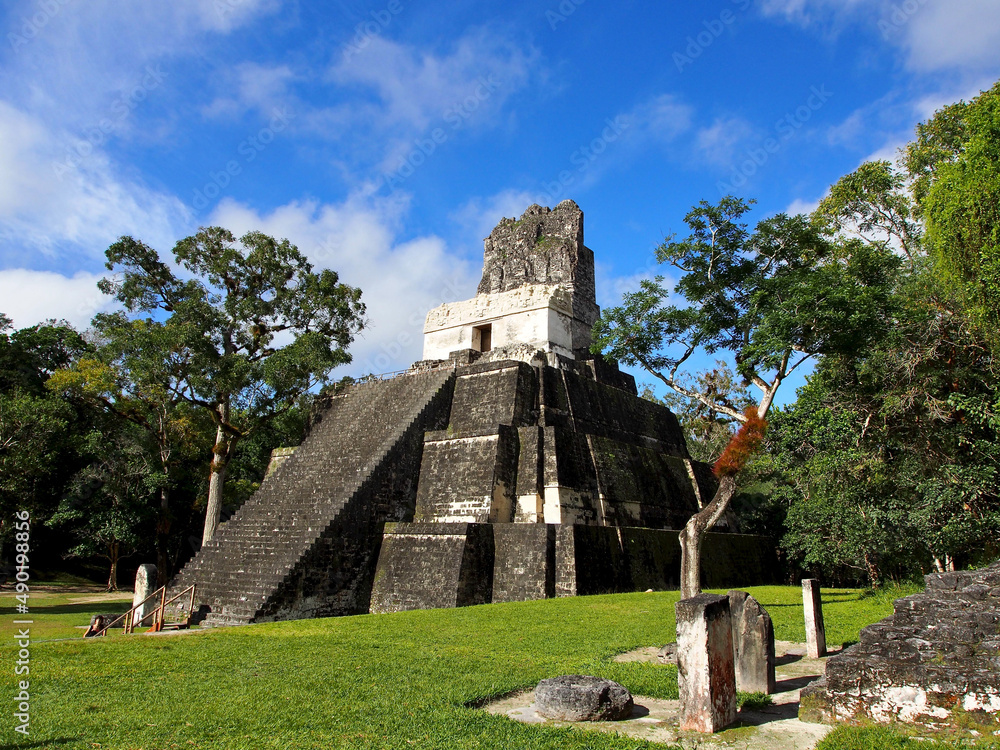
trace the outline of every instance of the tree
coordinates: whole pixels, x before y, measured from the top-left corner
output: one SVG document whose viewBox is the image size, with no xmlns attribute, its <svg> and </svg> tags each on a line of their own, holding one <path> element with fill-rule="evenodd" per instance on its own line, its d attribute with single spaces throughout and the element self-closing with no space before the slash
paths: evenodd
<svg viewBox="0 0 1000 750">
<path fill-rule="evenodd" d="M 718 411 L 698 400 L 685 397 L 674 391 L 667 391 L 662 398 L 656 396 L 652 388 L 647 385 L 639 395 L 670 408 L 677 418 L 685 437 L 689 454 L 693 460 L 714 464 L 733 437 L 738 423 L 731 417 Z M 742 384 L 726 362 L 718 360 L 715 368 L 695 374 L 693 383 L 683 382 L 685 390 L 705 395 L 710 403 L 721 402 L 732 405 L 741 413 L 754 403 L 748 388 Z"/>
<path fill-rule="evenodd" d="M 215 429 L 203 541 L 211 540 L 219 521 L 227 469 L 237 443 L 291 408 L 302 394 L 326 381 L 332 368 L 350 361 L 347 347 L 364 324 L 360 290 L 339 282 L 337 274 L 329 269 L 315 274 L 306 258 L 287 240 L 278 241 L 259 232 L 249 232 L 237 241 L 228 230 L 212 226 L 178 242 L 172 253 L 183 278 L 162 261 L 155 250 L 130 237 L 124 237 L 107 249 L 107 267 L 120 275 L 100 281 L 100 288 L 124 304 L 128 313 L 145 313 L 149 332 L 162 322 L 162 354 L 170 377 L 164 386 L 178 398 L 209 413 Z"/>
<path fill-rule="evenodd" d="M 58 508 L 49 521 L 49 526 L 67 526 L 79 542 L 65 554 L 70 557 L 102 557 L 108 561 L 107 591 L 118 590 L 118 564 L 140 549 L 148 535 L 146 531 L 154 515 L 149 500 L 158 484 L 151 471 L 138 429 L 128 422 L 111 423 L 106 417 L 104 428 L 92 431 L 86 438 L 93 461 L 74 477 Z"/>
<path fill-rule="evenodd" d="M 770 451 L 800 495 L 790 510 L 783 545 L 794 558 L 831 579 L 847 583 L 866 578 L 874 586 L 888 577 L 907 577 L 932 565 L 939 570 L 952 569 L 958 563 L 976 563 L 1000 536 L 1000 508 L 996 488 L 1000 473 L 1000 450 L 997 439 L 1000 422 L 994 408 L 996 373 L 991 352 L 930 270 L 926 257 L 917 256 L 915 266 L 901 280 L 896 318 L 866 350 L 851 357 L 825 357 L 794 405 L 779 415 Z"/>
<path fill-rule="evenodd" d="M 68 363 L 87 349 L 87 345 L 76 331 L 66 323 L 52 321 L 14 331 L 11 320 L 0 313 L 0 548 L 11 532 L 12 514 L 16 511 L 29 510 L 33 522 L 42 523 L 55 509 L 67 481 L 82 464 L 76 437 L 90 415 L 73 403 L 47 393 L 44 385 L 54 370 Z"/>
<path fill-rule="evenodd" d="M 4 529 L 8 530 L 12 514 L 18 510 L 30 510 L 34 520 L 50 511 L 59 490 L 53 479 L 60 474 L 60 466 L 70 448 L 67 444 L 66 433 L 75 416 L 71 407 L 59 399 L 33 395 L 19 389 L 6 393 L 0 393 L 0 510 L 3 514 Z"/>
<path fill-rule="evenodd" d="M 714 497 L 690 520 L 681 534 L 682 560 L 681 597 L 695 596 L 700 590 L 700 547 L 704 532 L 718 521 L 737 490 L 737 475 L 763 437 L 766 416 L 782 383 L 794 370 L 813 357 L 827 353 L 858 350 L 886 321 L 899 259 L 883 245 L 832 239 L 806 217 L 780 214 L 759 222 L 752 233 L 741 220 L 751 207 L 746 201 L 730 196 L 713 205 L 704 200 L 684 217 L 692 233 L 679 243 L 669 237 L 657 250 L 657 259 L 682 271 L 674 291 L 689 304 L 683 307 L 668 303 L 662 276 L 641 283 L 640 291 L 624 295 L 622 306 L 605 310 L 594 328 L 594 351 L 646 370 L 676 392 L 742 424 L 715 468 L 720 484 Z M 686 386 L 680 368 L 698 350 L 711 354 L 722 352 L 732 355 L 738 375 L 760 392 L 758 404 L 743 411 L 722 395 L 714 397 Z"/>
<path fill-rule="evenodd" d="M 968 103 L 962 102 L 945 107 L 917 128 L 917 139 L 907 147 L 907 166 L 914 181 L 914 195 L 926 223 L 928 248 L 943 279 L 960 290 L 968 314 L 995 351 L 1000 351 L 1000 194 L 1000 82 Z"/>
<path fill-rule="evenodd" d="M 7 333 L 13 328 L 12 321 L 0 312 L 0 393 L 6 393 L 16 389 L 39 396 L 46 394 L 44 385 L 53 372 L 69 363 L 89 349 L 88 343 L 66 322 L 50 320 L 45 323 Z"/>
<path fill-rule="evenodd" d="M 915 216 L 915 207 L 905 189 L 906 183 L 904 175 L 894 169 L 889 161 L 864 162 L 856 171 L 845 176 L 832 186 L 829 194 L 822 200 L 812 217 L 832 232 L 857 236 L 872 244 L 885 244 L 899 249 L 909 260 L 912 268 L 916 256 L 922 255 L 922 229 Z"/>
<path fill-rule="evenodd" d="M 94 350 L 53 374 L 47 383 L 49 390 L 83 401 L 136 427 L 144 433 L 140 444 L 146 449 L 149 466 L 146 480 L 158 497 L 156 532 L 157 570 L 160 585 L 165 584 L 169 577 L 168 538 L 172 524 L 171 496 L 177 485 L 182 462 L 194 459 L 193 453 L 204 448 L 205 419 L 178 396 L 177 357 L 184 350 L 183 329 L 151 320 L 130 320 L 121 312 L 96 315 L 93 321 Z"/>
</svg>

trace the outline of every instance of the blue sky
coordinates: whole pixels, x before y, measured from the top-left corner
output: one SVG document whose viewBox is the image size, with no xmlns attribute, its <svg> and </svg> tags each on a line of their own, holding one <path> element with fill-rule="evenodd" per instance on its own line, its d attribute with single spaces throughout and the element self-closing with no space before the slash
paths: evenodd
<svg viewBox="0 0 1000 750">
<path fill-rule="evenodd" d="M 204 225 L 219 224 L 238 232 L 255 229 L 290 239 L 319 267 L 330 267 L 363 290 L 372 324 L 355 346 L 352 373 L 401 369 L 420 357 L 422 317 L 434 305 L 473 296 L 481 269 L 482 239 L 502 216 L 519 216 L 532 201 L 551 206 L 570 197 L 586 212 L 586 242 L 597 254 L 599 302 L 606 307 L 653 272 L 652 250 L 668 233 L 684 231 L 682 217 L 693 204 L 731 192 L 757 201 L 756 217 L 812 208 L 832 182 L 870 157 L 892 157 L 920 121 L 948 102 L 973 96 L 1000 77 L 1000 5 L 994 0 L 719 0 L 696 3 L 580 0 L 477 2 L 213 0 L 121 3 L 108 0 L 12 0 L 0 12 L 0 307 L 20 328 L 54 316 L 82 326 L 109 302 L 96 290 L 108 244 L 128 233 L 167 253 L 176 241 Z"/>
</svg>

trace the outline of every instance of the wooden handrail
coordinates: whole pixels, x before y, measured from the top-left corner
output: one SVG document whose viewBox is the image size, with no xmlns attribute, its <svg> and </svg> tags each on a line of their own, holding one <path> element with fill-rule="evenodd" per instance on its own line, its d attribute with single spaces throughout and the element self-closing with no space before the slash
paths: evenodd
<svg viewBox="0 0 1000 750">
<path fill-rule="evenodd" d="M 193 613 L 195 594 L 195 585 L 191 585 L 168 600 L 166 598 L 166 586 L 161 587 L 152 593 L 125 613 L 115 618 L 98 632 L 97 636 L 103 636 L 115 624 L 124 619 L 124 634 L 131 634 L 135 627 L 134 614 L 144 607 L 146 603 L 155 598 L 160 600 L 155 610 L 151 613 L 144 615 L 143 620 L 152 617 L 154 621 L 149 632 L 158 632 L 163 628 L 166 606 L 187 594 L 190 595 L 188 610 L 188 618 Z"/>
<path fill-rule="evenodd" d="M 148 596 L 125 613 L 115 618 L 97 634 L 101 636 L 105 635 L 107 630 L 111 628 L 114 624 L 126 618 L 124 627 L 127 634 L 132 631 L 132 615 L 143 606 L 146 602 L 155 597 L 160 595 L 161 591 L 165 590 L 165 585 Z"/>
</svg>

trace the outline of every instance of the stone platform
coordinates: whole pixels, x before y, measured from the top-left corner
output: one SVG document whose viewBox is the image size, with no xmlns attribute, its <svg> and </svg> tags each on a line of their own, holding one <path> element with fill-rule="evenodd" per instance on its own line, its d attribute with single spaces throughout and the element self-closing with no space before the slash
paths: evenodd
<svg viewBox="0 0 1000 750">
<path fill-rule="evenodd" d="M 814 721 L 873 721 L 883 723 L 904 722 L 943 727 L 983 725 L 1000 731 L 1000 562 L 981 570 L 927 575 L 925 592 L 895 601 L 893 615 L 861 631 L 859 643 L 829 661 L 825 679 L 811 686 L 804 694 L 802 717 Z"/>
<path fill-rule="evenodd" d="M 484 706 L 486 711 L 525 723 L 564 727 L 574 726 L 581 731 L 615 732 L 648 741 L 680 746 L 687 749 L 711 747 L 745 750 L 811 750 L 833 729 L 829 726 L 798 721 L 799 693 L 803 686 L 818 679 L 823 673 L 826 659 L 808 659 L 805 644 L 777 641 L 776 645 L 778 669 L 777 674 L 777 693 L 772 696 L 774 705 L 754 710 L 745 710 L 738 713 L 736 722 L 729 728 L 712 735 L 679 731 L 680 701 L 633 695 L 635 705 L 631 718 L 617 721 L 573 723 L 550 720 L 539 715 L 534 708 L 534 691 L 524 691 L 492 701 Z M 660 664 L 664 663 L 658 647 L 647 647 L 616 656 L 615 661 L 646 661 Z"/>
</svg>

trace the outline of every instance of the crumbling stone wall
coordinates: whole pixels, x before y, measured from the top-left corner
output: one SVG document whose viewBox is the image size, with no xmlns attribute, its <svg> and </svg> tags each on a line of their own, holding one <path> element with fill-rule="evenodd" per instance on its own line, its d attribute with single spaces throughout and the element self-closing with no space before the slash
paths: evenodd
<svg viewBox="0 0 1000 750">
<path fill-rule="evenodd" d="M 593 252 L 583 244 L 583 213 L 573 201 L 565 200 L 551 210 L 535 204 L 529 207 L 519 220 L 504 218 L 485 240 L 483 275 L 476 294 L 493 294 L 535 284 L 563 284 L 573 291 L 574 338 L 574 350 L 585 352 L 590 341 L 590 329 L 599 316 L 596 293 Z"/>
<path fill-rule="evenodd" d="M 1000 561 L 982 570 L 927 575 L 925 592 L 896 600 L 892 616 L 862 630 L 859 643 L 828 660 L 825 677 L 802 691 L 800 714 L 801 719 L 820 722 L 867 720 L 886 723 L 896 721 L 947 725 L 972 722 L 995 723 L 1000 721 Z"/>
</svg>

